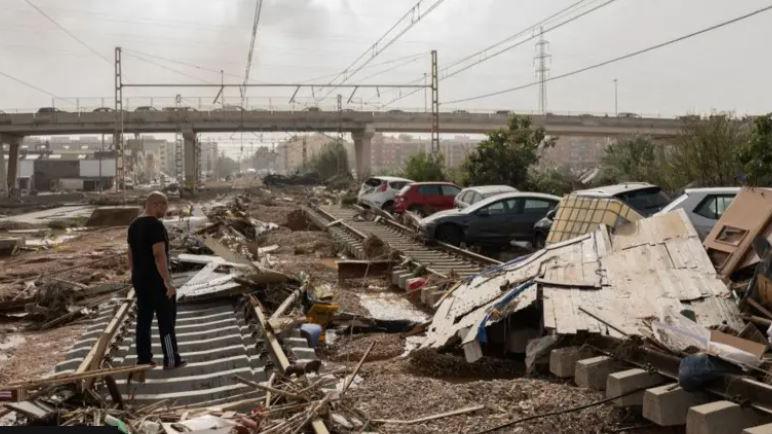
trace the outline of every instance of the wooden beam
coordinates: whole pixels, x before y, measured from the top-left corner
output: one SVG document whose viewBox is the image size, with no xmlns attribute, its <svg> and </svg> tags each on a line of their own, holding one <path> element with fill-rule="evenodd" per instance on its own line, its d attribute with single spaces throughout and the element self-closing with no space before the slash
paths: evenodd
<svg viewBox="0 0 772 434">
<path fill-rule="evenodd" d="M 257 319 L 263 331 L 263 337 L 268 345 L 268 348 L 275 362 L 279 368 L 281 376 L 284 376 L 286 370 L 290 365 L 289 360 L 283 350 L 276 336 L 270 326 L 263 310 L 262 306 L 259 301 L 255 296 L 250 294 L 249 299 Z"/>
<path fill-rule="evenodd" d="M 135 291 L 132 287 L 129 291 L 125 300 L 121 305 L 115 315 L 107 325 L 89 352 L 75 371 L 76 374 L 82 374 L 86 372 L 98 369 L 101 362 L 110 343 L 114 338 L 120 327 L 124 321 L 135 301 Z M 87 386 L 91 387 L 92 381 Z"/>
<path fill-rule="evenodd" d="M 124 374 L 130 374 L 138 372 L 142 372 L 152 368 L 152 365 L 134 365 L 121 367 L 92 370 L 82 373 L 67 374 L 41 379 L 23 382 L 13 383 L 0 387 L 0 389 L 7 390 L 7 389 L 24 390 L 36 389 L 40 387 L 67 384 L 82 380 L 99 378 L 107 376 L 112 376 Z"/>
</svg>

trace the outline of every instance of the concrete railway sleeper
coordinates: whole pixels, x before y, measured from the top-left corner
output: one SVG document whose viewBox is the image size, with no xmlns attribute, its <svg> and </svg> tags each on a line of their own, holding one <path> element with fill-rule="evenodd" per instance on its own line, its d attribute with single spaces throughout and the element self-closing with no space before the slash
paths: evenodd
<svg viewBox="0 0 772 434">
<path fill-rule="evenodd" d="M 389 248 L 398 254 L 399 262 L 391 269 L 391 282 L 403 289 L 407 288 L 409 280 L 428 273 L 444 280 L 451 278 L 461 278 L 475 275 L 487 267 L 500 264 L 501 262 L 472 252 L 442 243 L 427 245 L 417 239 L 413 231 L 382 214 L 377 213 L 375 220 L 366 220 L 358 218 L 365 210 L 358 208 L 349 208 L 337 206 L 324 206 L 315 208 L 305 207 L 303 209 L 310 221 L 315 225 L 328 231 L 339 244 L 352 256 L 359 259 L 367 259 L 364 246 L 366 238 L 371 235 L 383 241 Z M 443 292 L 431 287 L 421 293 L 421 300 L 431 307 L 441 297 Z"/>
</svg>

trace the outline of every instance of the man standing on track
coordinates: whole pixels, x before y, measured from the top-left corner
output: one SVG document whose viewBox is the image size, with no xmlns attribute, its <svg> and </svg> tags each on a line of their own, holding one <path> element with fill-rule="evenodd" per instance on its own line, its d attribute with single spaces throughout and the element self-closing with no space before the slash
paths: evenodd
<svg viewBox="0 0 772 434">
<path fill-rule="evenodd" d="M 128 230 L 128 260 L 136 295 L 138 311 L 135 342 L 137 353 L 137 364 L 155 364 L 151 350 L 151 327 L 154 314 L 157 318 L 159 332 L 164 359 L 164 369 L 171 369 L 185 365 L 178 352 L 175 332 L 176 312 L 176 291 L 171 280 L 168 263 L 169 244 L 167 231 L 160 219 L 165 216 L 168 206 L 168 199 L 163 193 L 155 191 L 149 194 L 145 203 L 144 214 L 133 221 Z"/>
</svg>

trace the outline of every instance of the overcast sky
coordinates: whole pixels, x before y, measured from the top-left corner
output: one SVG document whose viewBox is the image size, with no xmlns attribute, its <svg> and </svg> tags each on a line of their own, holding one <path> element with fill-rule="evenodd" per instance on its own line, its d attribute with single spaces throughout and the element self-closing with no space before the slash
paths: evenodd
<svg viewBox="0 0 772 434">
<path fill-rule="evenodd" d="M 548 112 L 614 112 L 614 77 L 619 83 L 619 111 L 666 116 L 715 110 L 754 114 L 770 111 L 770 67 L 769 44 L 772 39 L 772 11 L 639 57 L 547 84 Z M 226 81 L 239 82 L 244 73 L 256 0 L 29 0 L 110 61 L 115 45 L 124 47 L 124 82 L 220 82 L 218 70 L 225 69 Z M 251 76 L 253 82 L 297 82 L 327 75 L 319 83 L 345 68 L 405 13 L 417 0 L 264 0 Z M 548 34 L 551 73 L 556 75 L 660 42 L 766 6 L 769 0 L 618 0 Z M 577 0 L 447 0 L 371 62 L 377 64 L 416 54 L 416 59 L 364 69 L 352 83 L 395 65 L 402 66 L 366 80 L 371 83 L 403 83 L 421 79 L 429 70 L 429 50 L 437 49 L 440 67 L 530 26 Z M 22 79 L 63 98 L 81 97 L 81 106 L 100 106 L 99 97 L 112 98 L 113 65 L 76 42 L 23 0 L 0 0 L 0 71 Z M 440 83 L 441 102 L 459 99 L 533 82 L 535 43 L 531 41 Z M 531 88 L 477 101 L 445 105 L 443 109 L 534 111 L 538 104 L 538 88 Z M 51 97 L 0 76 L 0 109 L 30 109 L 51 104 Z M 216 89 L 127 89 L 124 95 L 133 107 L 141 103 L 140 95 L 155 96 L 154 104 L 169 105 L 175 93 L 181 93 L 188 105 L 211 102 Z M 292 89 L 251 90 L 250 104 L 286 105 Z M 383 90 L 380 98 L 371 90 L 356 94 L 371 104 L 388 101 L 396 95 Z M 167 69 L 131 56 L 137 52 L 201 66 L 197 68 L 152 58 Z M 423 92 L 396 103 L 395 108 L 424 108 Z M 301 89 L 299 101 L 308 101 L 312 93 Z M 238 91 L 232 88 L 226 94 L 236 102 Z M 335 105 L 334 97 L 320 104 Z"/>
</svg>

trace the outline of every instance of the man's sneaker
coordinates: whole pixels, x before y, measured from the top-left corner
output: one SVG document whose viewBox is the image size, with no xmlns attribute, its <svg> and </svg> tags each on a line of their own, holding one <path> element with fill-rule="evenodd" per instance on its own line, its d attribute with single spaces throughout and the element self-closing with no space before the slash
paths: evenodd
<svg viewBox="0 0 772 434">
<path fill-rule="evenodd" d="M 165 365 L 163 369 L 166 370 L 172 370 L 174 369 L 181 368 L 187 365 L 187 361 L 182 360 L 178 362 L 173 366 Z"/>
</svg>

